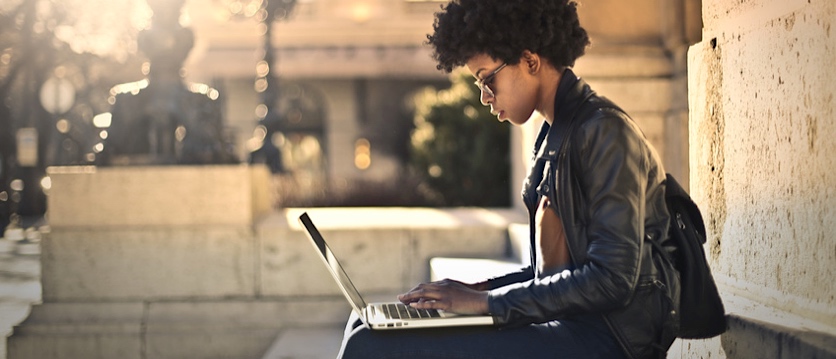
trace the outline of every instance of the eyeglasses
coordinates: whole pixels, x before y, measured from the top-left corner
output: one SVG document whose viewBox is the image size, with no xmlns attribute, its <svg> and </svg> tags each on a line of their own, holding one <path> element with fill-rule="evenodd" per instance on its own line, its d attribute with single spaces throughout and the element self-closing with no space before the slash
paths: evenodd
<svg viewBox="0 0 836 359">
<path fill-rule="evenodd" d="M 495 97 L 494 91 L 490 88 L 490 84 L 492 83 L 494 78 L 499 71 L 506 67 L 507 63 L 504 63 L 496 69 L 481 79 L 477 79 L 474 83 L 482 92 L 488 94 L 489 97 Z"/>
</svg>

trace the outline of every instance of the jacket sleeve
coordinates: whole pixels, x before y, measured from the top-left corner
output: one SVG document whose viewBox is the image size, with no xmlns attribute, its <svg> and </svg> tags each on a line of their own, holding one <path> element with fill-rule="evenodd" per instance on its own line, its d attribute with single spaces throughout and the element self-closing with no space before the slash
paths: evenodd
<svg viewBox="0 0 836 359">
<path fill-rule="evenodd" d="M 487 283 L 490 289 L 494 289 L 502 287 L 508 285 L 516 283 L 524 282 L 530 280 L 534 277 L 533 268 L 534 267 L 528 266 L 516 272 L 512 272 L 501 276 L 488 279 Z"/>
<path fill-rule="evenodd" d="M 577 166 L 572 166 L 569 172 L 576 182 L 564 175 L 558 182 L 558 200 L 562 207 L 574 201 L 572 208 L 558 208 L 562 218 L 574 218 L 572 228 L 567 228 L 567 238 L 571 242 L 570 251 L 585 251 L 571 254 L 576 267 L 545 278 L 538 278 L 492 290 L 489 295 L 489 309 L 498 325 L 521 325 L 558 319 L 575 314 L 588 313 L 602 313 L 628 305 L 639 278 L 645 211 L 645 188 L 647 173 L 643 137 L 627 120 L 617 115 L 601 115 L 596 118 L 588 120 L 572 134 L 570 151 L 576 151 Z M 572 187 L 572 193 L 564 193 L 567 187 Z"/>
</svg>

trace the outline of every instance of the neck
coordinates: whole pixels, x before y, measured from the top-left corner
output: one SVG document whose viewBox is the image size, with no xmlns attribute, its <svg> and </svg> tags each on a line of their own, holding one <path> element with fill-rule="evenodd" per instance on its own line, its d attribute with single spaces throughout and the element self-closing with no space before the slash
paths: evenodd
<svg viewBox="0 0 836 359">
<path fill-rule="evenodd" d="M 541 75 L 540 90 L 540 96 L 538 100 L 537 112 L 544 117 L 546 122 L 550 125 L 553 124 L 556 112 L 555 105 L 555 98 L 559 84 L 561 80 L 563 72 L 561 69 L 556 69 L 549 66 L 545 68 Z"/>
</svg>

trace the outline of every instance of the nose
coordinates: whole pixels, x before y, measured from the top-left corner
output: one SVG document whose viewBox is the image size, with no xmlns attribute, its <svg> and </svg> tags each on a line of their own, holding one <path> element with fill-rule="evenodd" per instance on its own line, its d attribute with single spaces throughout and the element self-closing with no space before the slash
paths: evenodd
<svg viewBox="0 0 836 359">
<path fill-rule="evenodd" d="M 488 106 L 493 97 L 491 94 L 486 91 L 480 89 L 480 101 L 482 105 L 487 106 Z"/>
</svg>

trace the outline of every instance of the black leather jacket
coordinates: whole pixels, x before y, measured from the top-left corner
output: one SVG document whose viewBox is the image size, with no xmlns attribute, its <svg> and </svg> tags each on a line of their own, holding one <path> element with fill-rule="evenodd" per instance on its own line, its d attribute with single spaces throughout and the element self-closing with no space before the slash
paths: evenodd
<svg viewBox="0 0 836 359">
<path fill-rule="evenodd" d="M 489 309 L 498 326 L 516 326 L 570 318 L 575 315 L 594 313 L 602 315 L 628 357 L 637 358 L 661 357 L 674 339 L 675 296 L 670 294 L 678 290 L 678 273 L 658 255 L 649 241 L 655 240 L 664 246 L 667 238 L 669 217 L 664 198 L 665 173 L 659 158 L 635 123 L 621 110 L 609 101 L 596 95 L 585 82 L 567 69 L 559 85 L 555 101 L 556 115 L 552 129 L 545 123 L 537 142 L 535 160 L 523 192 L 531 217 L 532 249 L 534 234 L 533 212 L 540 196 L 548 196 L 564 226 L 573 269 L 536 279 L 532 268 L 490 280 Z M 536 251 L 532 250 L 532 263 L 537 263 Z M 565 136 L 566 142 L 554 143 Z M 548 134 L 550 130 L 565 132 Z"/>
</svg>

